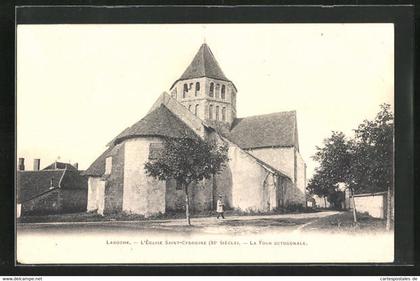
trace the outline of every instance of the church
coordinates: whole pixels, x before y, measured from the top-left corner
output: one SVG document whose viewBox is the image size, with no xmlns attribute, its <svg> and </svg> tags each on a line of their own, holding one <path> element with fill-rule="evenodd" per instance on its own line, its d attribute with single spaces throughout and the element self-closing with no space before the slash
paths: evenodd
<svg viewBox="0 0 420 281">
<path fill-rule="evenodd" d="M 238 90 L 233 82 L 226 77 L 208 45 L 204 42 L 182 75 L 172 84 L 168 91 L 160 95 L 150 110 L 141 120 L 124 130 L 110 142 L 105 150 L 90 166 L 84 173 L 88 178 L 88 194 L 87 211 L 95 211 L 101 214 L 120 212 L 149 216 L 170 211 L 180 211 L 185 209 L 184 191 L 178 187 L 175 180 L 162 181 L 149 177 L 145 173 L 144 164 L 155 157 L 165 138 L 176 138 L 186 133 L 196 135 L 204 139 L 212 139 L 228 144 L 228 154 L 229 160 L 225 168 L 210 179 L 192 183 L 189 192 L 191 209 L 197 212 L 215 209 L 218 196 L 222 195 L 227 209 L 237 209 L 247 212 L 266 212 L 294 205 L 305 205 L 306 173 L 306 165 L 299 151 L 298 129 L 296 111 L 279 112 L 249 117 L 237 117 L 236 103 Z"/>
</svg>

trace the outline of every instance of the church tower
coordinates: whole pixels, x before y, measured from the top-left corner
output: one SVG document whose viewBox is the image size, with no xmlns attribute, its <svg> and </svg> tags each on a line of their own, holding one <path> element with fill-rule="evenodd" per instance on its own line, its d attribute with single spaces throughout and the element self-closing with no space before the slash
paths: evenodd
<svg viewBox="0 0 420 281">
<path fill-rule="evenodd" d="M 190 64 L 180 78 L 174 82 L 170 89 L 171 96 L 182 104 L 201 119 L 210 124 L 218 126 L 230 127 L 236 115 L 236 96 L 237 90 L 235 86 L 224 74 L 211 51 L 208 45 L 204 42 Z"/>
</svg>

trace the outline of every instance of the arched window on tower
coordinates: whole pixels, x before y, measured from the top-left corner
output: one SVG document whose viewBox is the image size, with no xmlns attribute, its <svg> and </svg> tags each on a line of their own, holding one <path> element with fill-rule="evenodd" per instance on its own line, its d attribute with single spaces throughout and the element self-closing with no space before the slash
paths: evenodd
<svg viewBox="0 0 420 281">
<path fill-rule="evenodd" d="M 194 114 L 197 116 L 198 116 L 199 108 L 199 104 L 197 104 L 196 103 L 195 108 Z"/>
<path fill-rule="evenodd" d="M 196 82 L 195 87 L 195 96 L 198 96 L 198 94 L 200 90 L 200 83 L 198 82 Z"/>
<path fill-rule="evenodd" d="M 184 84 L 183 89 L 183 98 L 186 98 L 186 95 L 188 91 L 188 84 Z"/>
<path fill-rule="evenodd" d="M 224 106 L 222 109 L 222 121 L 226 121 L 226 109 Z"/>
<path fill-rule="evenodd" d="M 214 96 L 214 83 L 212 82 L 210 83 L 209 96 L 212 97 Z"/>
<path fill-rule="evenodd" d="M 191 111 L 192 105 L 189 105 L 188 108 L 189 111 Z"/>
<path fill-rule="evenodd" d="M 216 98 L 219 98 L 220 92 L 220 84 L 216 84 L 216 89 L 215 94 Z"/>
<path fill-rule="evenodd" d="M 225 97 L 225 85 L 222 85 L 221 90 L 221 99 L 223 99 L 224 101 Z"/>
<path fill-rule="evenodd" d="M 215 118 L 218 122 L 219 118 L 219 106 L 216 106 L 215 111 L 216 109 L 215 113 L 215 117 L 217 118 Z"/>
<path fill-rule="evenodd" d="M 213 105 L 210 105 L 209 108 L 209 119 L 213 119 Z"/>
</svg>

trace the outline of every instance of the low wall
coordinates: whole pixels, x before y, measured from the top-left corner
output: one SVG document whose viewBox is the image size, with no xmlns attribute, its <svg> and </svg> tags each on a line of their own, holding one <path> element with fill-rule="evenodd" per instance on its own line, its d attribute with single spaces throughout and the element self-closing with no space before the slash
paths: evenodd
<svg viewBox="0 0 420 281">
<path fill-rule="evenodd" d="M 367 213 L 372 217 L 384 219 L 386 217 L 387 199 L 387 192 L 379 192 L 381 193 L 363 194 L 359 194 L 354 196 L 354 200 L 356 205 L 356 210 L 361 213 Z M 350 197 L 350 208 L 353 209 L 353 201 Z"/>
<path fill-rule="evenodd" d="M 105 182 L 98 177 L 89 177 L 88 184 L 88 194 L 87 207 L 87 211 L 97 211 L 99 215 L 100 214 L 103 214 L 104 210 Z"/>
</svg>

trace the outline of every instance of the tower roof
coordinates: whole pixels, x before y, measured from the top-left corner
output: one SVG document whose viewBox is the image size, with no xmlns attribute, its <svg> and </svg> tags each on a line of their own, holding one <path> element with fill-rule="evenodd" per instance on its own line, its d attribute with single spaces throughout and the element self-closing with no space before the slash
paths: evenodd
<svg viewBox="0 0 420 281">
<path fill-rule="evenodd" d="M 207 77 L 227 81 L 231 82 L 225 75 L 219 65 L 209 47 L 206 43 L 203 43 L 190 64 L 185 71 L 178 80 L 175 81 L 171 87 L 172 88 L 178 81 L 196 78 Z"/>
</svg>

